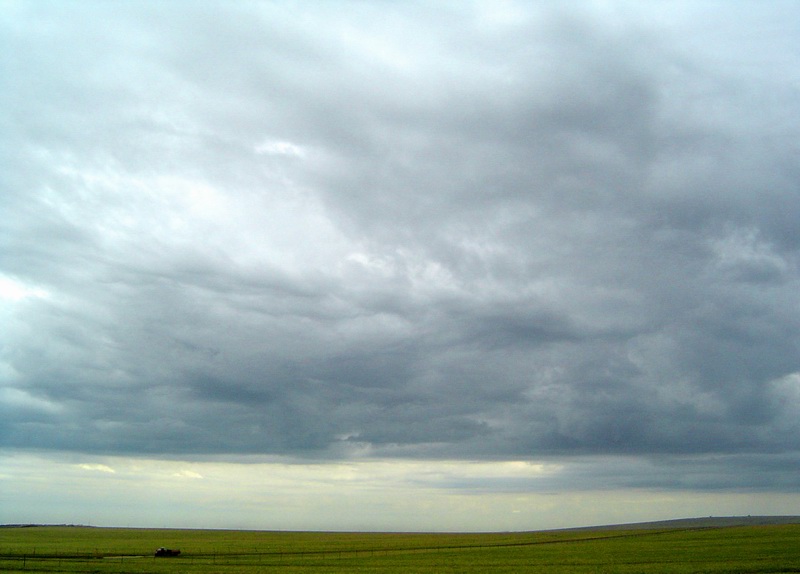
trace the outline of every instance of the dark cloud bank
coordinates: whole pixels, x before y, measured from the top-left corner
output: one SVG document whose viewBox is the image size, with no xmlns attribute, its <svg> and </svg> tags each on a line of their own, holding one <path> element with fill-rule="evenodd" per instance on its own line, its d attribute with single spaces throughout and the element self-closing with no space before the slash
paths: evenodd
<svg viewBox="0 0 800 574">
<path fill-rule="evenodd" d="M 0 440 L 5 447 L 155 455 L 277 454 L 329 458 L 360 456 L 481 459 L 644 455 L 656 462 L 627 485 L 797 489 L 800 436 L 800 72 L 797 6 L 790 4 L 621 5 L 600 10 L 587 5 L 523 4 L 520 14 L 501 11 L 498 5 L 341 3 L 100 3 L 13 3 L 3 21 L 3 157 L 0 268 L 12 294 L 3 303 Z"/>
</svg>

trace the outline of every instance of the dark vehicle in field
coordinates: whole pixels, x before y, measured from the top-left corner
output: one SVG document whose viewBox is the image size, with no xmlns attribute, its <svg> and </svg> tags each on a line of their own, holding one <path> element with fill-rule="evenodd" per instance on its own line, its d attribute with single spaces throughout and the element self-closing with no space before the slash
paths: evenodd
<svg viewBox="0 0 800 574">
<path fill-rule="evenodd" d="M 170 549 L 163 547 L 159 547 L 156 551 L 154 555 L 156 557 L 169 557 L 176 556 L 180 555 L 181 551 L 176 549 Z"/>
</svg>

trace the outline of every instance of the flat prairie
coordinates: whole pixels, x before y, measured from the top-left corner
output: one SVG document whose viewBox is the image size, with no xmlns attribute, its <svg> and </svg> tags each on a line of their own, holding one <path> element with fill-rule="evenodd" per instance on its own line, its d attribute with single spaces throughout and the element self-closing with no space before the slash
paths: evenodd
<svg viewBox="0 0 800 574">
<path fill-rule="evenodd" d="M 212 530 L 140 529 L 49 526 L 0 528 L 0 572 L 119 573 L 253 574 L 261 572 L 326 573 L 443 573 L 509 573 L 530 572 L 547 573 L 753 573 L 800 572 L 800 523 L 709 526 L 702 522 L 667 521 L 646 528 L 635 525 L 534 532 L 464 534 L 292 532 Z M 181 550 L 180 557 L 154 557 L 155 550 L 161 546 Z"/>
</svg>

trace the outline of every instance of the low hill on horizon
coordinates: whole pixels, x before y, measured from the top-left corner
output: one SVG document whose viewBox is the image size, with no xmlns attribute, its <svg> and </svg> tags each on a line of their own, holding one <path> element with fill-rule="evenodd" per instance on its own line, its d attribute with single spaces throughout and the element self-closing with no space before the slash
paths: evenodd
<svg viewBox="0 0 800 574">
<path fill-rule="evenodd" d="M 796 515 L 767 516 L 730 516 L 716 517 L 712 516 L 691 518 L 672 519 L 657 521 L 590 526 L 559 529 L 560 530 L 625 530 L 675 528 L 708 528 L 742 526 L 794 524 L 800 523 L 800 516 Z"/>
</svg>

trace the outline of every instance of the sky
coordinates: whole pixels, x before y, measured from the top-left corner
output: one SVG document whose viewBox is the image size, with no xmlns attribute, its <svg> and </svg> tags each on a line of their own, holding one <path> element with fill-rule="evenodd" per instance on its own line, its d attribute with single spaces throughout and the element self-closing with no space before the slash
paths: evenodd
<svg viewBox="0 0 800 574">
<path fill-rule="evenodd" d="M 800 6 L 797 2 L 455 1 L 1 1 L 0 21 L 0 523 L 67 523 L 112 526 L 334 530 L 488 531 L 541 529 L 712 515 L 800 514 Z"/>
</svg>

